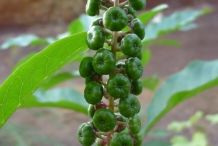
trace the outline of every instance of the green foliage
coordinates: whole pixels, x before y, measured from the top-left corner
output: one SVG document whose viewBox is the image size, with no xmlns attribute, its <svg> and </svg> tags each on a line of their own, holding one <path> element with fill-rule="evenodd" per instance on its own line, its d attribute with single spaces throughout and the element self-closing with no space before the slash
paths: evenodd
<svg viewBox="0 0 218 146">
<path fill-rule="evenodd" d="M 21 108 L 40 107 L 53 107 L 64 108 L 87 114 L 87 109 L 88 105 L 84 99 L 83 95 L 77 91 L 73 89 L 69 88 L 57 88 L 49 90 L 46 91 L 39 89 L 30 97 L 21 105 Z"/>
<path fill-rule="evenodd" d="M 27 98 L 29 96 L 39 87 L 46 78 L 65 65 L 71 61 L 72 59 L 86 50 L 85 43 L 86 33 L 81 33 L 65 38 L 56 42 L 49 46 L 39 53 L 35 55 L 16 69 L 5 81 L 0 88 L 0 118 L 1 116 L 0 127 L 1 127 L 17 108 L 21 106 L 21 105 Z"/>
<path fill-rule="evenodd" d="M 0 48 L 2 49 L 6 49 L 10 47 L 16 46 L 21 47 L 26 47 L 30 45 L 47 45 L 55 41 L 53 40 L 55 39 L 49 38 L 43 39 L 35 35 L 30 34 L 28 35 L 22 34 L 24 35 L 19 35 L 18 37 L 12 38 L 9 39 L 2 44 Z"/>
<path fill-rule="evenodd" d="M 206 115 L 205 119 L 206 118 L 211 124 L 218 124 L 218 114 L 213 114 L 215 115 Z"/>
<path fill-rule="evenodd" d="M 218 60 L 214 60 L 216 61 L 194 61 L 187 66 L 186 68 L 179 72 L 169 77 L 162 85 L 155 94 L 151 102 L 148 107 L 147 111 L 147 115 L 146 115 L 148 120 L 146 124 L 146 127 L 142 129 L 145 133 L 146 134 L 164 115 L 174 107 L 183 101 L 203 91 L 213 87 L 218 84 Z"/>
<path fill-rule="evenodd" d="M 161 140 L 153 140 L 148 142 L 144 144 L 142 145 L 144 146 L 171 146 L 171 144 L 169 142 Z"/>
<path fill-rule="evenodd" d="M 45 90 L 49 89 L 58 84 L 67 80 L 79 77 L 80 76 L 78 71 L 73 71 L 71 72 L 64 72 L 58 73 L 52 76 L 48 77 L 45 81 L 40 87 L 41 88 Z"/>
<path fill-rule="evenodd" d="M 154 91 L 156 88 L 159 82 L 159 79 L 157 75 L 154 75 L 148 78 L 144 78 L 142 81 L 143 85 L 143 87 L 148 89 L 152 91 Z"/>
<path fill-rule="evenodd" d="M 38 145 L 40 141 L 41 146 L 42 145 L 46 145 L 59 146 L 66 146 L 54 139 L 51 139 L 42 134 L 42 133 L 33 127 L 31 127 L 24 125 L 17 124 L 9 122 L 8 122 L 1 128 L 0 133 L 0 144 L 3 146 L 23 146 Z"/>
<path fill-rule="evenodd" d="M 202 15 L 206 14 L 210 12 L 210 10 L 206 9 L 202 9 L 204 10 L 189 10 L 178 12 L 176 12 L 171 15 L 167 17 L 162 18 L 159 22 L 152 22 L 148 24 L 145 28 L 145 30 L 146 34 L 144 39 L 143 42 L 144 45 L 148 44 L 151 40 L 155 40 L 156 39 L 160 36 L 165 35 L 171 32 L 177 31 L 183 28 L 188 25 L 197 18 Z"/>
</svg>

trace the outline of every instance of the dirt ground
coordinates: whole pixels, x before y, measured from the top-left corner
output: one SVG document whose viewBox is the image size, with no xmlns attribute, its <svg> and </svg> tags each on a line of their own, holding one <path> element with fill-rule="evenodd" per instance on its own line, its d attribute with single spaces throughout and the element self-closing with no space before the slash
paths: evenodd
<svg viewBox="0 0 218 146">
<path fill-rule="evenodd" d="M 169 75 L 182 69 L 191 61 L 196 59 L 205 60 L 213 60 L 218 58 L 218 8 L 217 10 L 218 3 L 212 5 L 212 4 L 206 2 L 199 5 L 195 5 L 191 8 L 197 8 L 208 7 L 213 9 L 212 13 L 202 17 L 195 22 L 199 25 L 199 28 L 188 32 L 177 32 L 163 37 L 163 38 L 179 40 L 182 44 L 182 48 L 178 48 L 166 46 L 158 46 L 151 48 L 152 52 L 152 57 L 150 63 L 145 69 L 144 77 L 147 77 L 157 73 L 162 83 Z M 76 134 L 77 128 L 80 124 L 89 120 L 87 116 L 69 110 L 44 108 L 40 109 L 35 108 L 31 109 L 21 109 L 15 112 L 15 114 L 10 118 L 9 122 L 14 124 L 25 125 L 29 131 L 37 129 L 40 134 L 54 140 L 58 141 L 64 145 L 69 146 L 79 146 Z M 217 87 L 216 87 L 180 104 L 162 119 L 155 127 L 165 129 L 169 123 L 175 120 L 186 120 L 197 111 L 200 110 L 207 114 L 211 114 L 218 113 L 218 100 Z M 66 25 L 58 26 L 51 25 L 43 26 L 38 25 L 31 27 L 15 27 L 0 29 L 0 44 L 9 37 L 17 36 L 22 33 L 34 33 L 43 37 L 52 36 L 65 31 Z M 1 50 L 0 53 L 0 82 L 1 84 L 11 71 L 13 64 L 30 52 L 40 50 L 40 48 L 24 48 L 18 51 L 17 49 Z M 217 130 L 218 126 L 214 126 L 208 125 L 207 129 L 208 137 L 212 146 L 217 146 L 218 144 Z M 83 81 L 81 79 L 77 79 L 63 84 L 63 86 L 68 86 L 73 87 L 82 92 L 84 87 Z M 145 89 L 140 97 L 139 97 L 143 106 L 149 103 L 152 97 L 153 93 Z M 45 143 L 41 140 L 40 142 L 28 145 L 41 146 L 56 145 L 51 143 Z M 178 8 L 182 9 L 190 6 L 176 6 L 174 7 L 166 11 L 168 15 L 176 9 L 173 8 Z M 8 139 L 0 139 L 0 145 L 10 146 L 10 142 L 4 142 Z M 37 137 L 30 137 L 24 135 L 22 139 L 37 139 Z M 15 139 L 12 135 L 9 140 Z M 2 134 L 0 129 L 0 135 Z"/>
</svg>

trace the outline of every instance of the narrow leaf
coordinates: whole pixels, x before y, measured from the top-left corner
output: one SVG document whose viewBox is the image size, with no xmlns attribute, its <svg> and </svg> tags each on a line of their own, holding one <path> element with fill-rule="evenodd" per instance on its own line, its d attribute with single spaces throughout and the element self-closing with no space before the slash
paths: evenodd
<svg viewBox="0 0 218 146">
<path fill-rule="evenodd" d="M 142 145 L 144 146 L 171 146 L 171 144 L 169 142 L 161 140 L 153 140 L 148 142 L 144 144 Z"/>
<path fill-rule="evenodd" d="M 202 15 L 209 13 L 211 11 L 208 9 L 205 9 L 201 10 L 187 10 L 179 12 L 176 12 L 171 15 L 167 17 L 162 18 L 159 22 L 153 22 L 148 24 L 145 29 L 146 34 L 144 39 L 143 41 L 144 46 L 148 41 L 153 40 L 162 35 L 163 35 L 167 34 L 171 32 L 180 30 L 182 27 L 186 26 L 190 23 L 191 23 L 197 18 Z"/>
<path fill-rule="evenodd" d="M 11 47 L 24 47 L 28 46 L 32 44 L 33 45 L 47 45 L 55 41 L 53 40 L 55 39 L 50 38 L 46 38 L 44 39 L 39 37 L 35 35 L 29 34 L 30 35 L 23 34 L 16 37 L 12 38 L 11 38 L 7 40 L 1 45 L 1 49 L 7 49 Z"/>
<path fill-rule="evenodd" d="M 77 19 L 72 22 L 71 23 L 68 28 L 68 31 L 71 35 L 77 33 L 84 31 L 83 23 L 78 19 Z"/>
<path fill-rule="evenodd" d="M 155 94 L 152 100 L 147 109 L 147 123 L 145 127 L 143 129 L 146 135 L 152 127 L 169 111 L 177 105 L 183 101 L 203 91 L 218 85 L 218 60 L 214 60 L 216 61 L 195 61 L 191 62 L 188 66 L 181 71 L 169 77 L 162 85 Z"/>
<path fill-rule="evenodd" d="M 12 115 L 15 110 L 21 106 L 21 105 L 40 85 L 45 80 L 52 74 L 59 69 L 68 63 L 74 58 L 79 55 L 87 49 L 85 42 L 86 34 L 84 31 L 83 33 L 79 33 L 69 37 L 65 38 L 54 43 L 50 45 L 46 48 L 37 54 L 32 57 L 27 61 L 17 68 L 5 81 L 0 88 L 0 127 L 5 123 L 8 118 Z"/>
<path fill-rule="evenodd" d="M 168 5 L 166 4 L 162 4 L 160 5 L 159 5 L 151 10 L 139 15 L 138 18 L 143 22 L 141 23 L 146 24 L 159 13 L 164 10 L 168 8 Z"/>
<path fill-rule="evenodd" d="M 46 91 L 40 90 L 40 89 L 35 92 L 32 97 L 28 98 L 22 105 L 21 108 L 38 107 L 53 107 L 64 108 L 77 111 L 82 113 L 87 114 L 87 106 L 88 106 L 82 94 L 77 91 L 73 89 L 67 88 L 57 88 Z"/>
<path fill-rule="evenodd" d="M 159 82 L 159 79 L 157 75 L 154 75 L 148 78 L 144 78 L 142 81 L 143 85 L 143 87 L 148 89 L 152 91 L 154 91 L 156 88 Z"/>
<path fill-rule="evenodd" d="M 65 72 L 56 74 L 47 79 L 40 87 L 45 90 L 46 90 L 58 84 L 59 83 L 60 83 L 73 78 L 78 77 L 80 76 L 78 72 L 79 71 L 74 71 L 72 72 Z"/>
</svg>

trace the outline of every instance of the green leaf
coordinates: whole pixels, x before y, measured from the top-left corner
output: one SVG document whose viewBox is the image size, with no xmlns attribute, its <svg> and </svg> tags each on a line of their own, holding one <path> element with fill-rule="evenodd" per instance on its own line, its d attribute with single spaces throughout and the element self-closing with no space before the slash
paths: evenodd
<svg viewBox="0 0 218 146">
<path fill-rule="evenodd" d="M 7 40 L 1 45 L 1 49 L 8 49 L 8 48 L 16 46 L 21 47 L 25 47 L 31 45 L 47 45 L 55 41 L 53 40 L 55 39 L 49 38 L 43 39 L 38 37 L 38 36 L 30 34 L 28 35 L 23 34 L 21 35 L 17 36 L 19 37 L 11 38 Z"/>
<path fill-rule="evenodd" d="M 7 119 L 11 116 L 16 109 L 20 107 L 23 102 L 42 84 L 42 82 L 46 80 L 49 76 L 68 63 L 75 57 L 83 52 L 87 49 L 85 41 L 86 36 L 86 32 L 82 32 L 84 33 L 79 33 L 68 37 L 58 41 L 50 45 L 46 48 L 37 54 L 32 57 L 24 63 L 17 68 L 5 81 L 0 88 L 0 127 L 5 123 Z"/>
<path fill-rule="evenodd" d="M 84 31 L 83 22 L 82 24 L 81 20 L 77 19 L 73 21 L 72 21 L 68 28 L 68 31 L 71 35 L 77 33 Z"/>
<path fill-rule="evenodd" d="M 13 72 L 16 68 L 17 70 L 17 66 L 18 67 L 32 57 L 37 53 L 31 53 L 29 54 L 23 58 L 18 61 L 14 66 L 12 70 Z"/>
<path fill-rule="evenodd" d="M 192 123 L 188 121 L 182 122 L 175 121 L 171 123 L 170 123 L 167 128 L 167 129 L 172 131 L 175 132 L 181 132 L 185 129 L 187 128 L 191 128 L 192 124 Z"/>
<path fill-rule="evenodd" d="M 151 58 L 151 51 L 148 49 L 146 49 L 142 51 L 142 62 L 143 66 L 146 66 L 149 62 Z"/>
<path fill-rule="evenodd" d="M 149 137 L 153 137 L 158 138 L 156 137 L 161 138 L 162 138 L 170 136 L 172 134 L 170 132 L 162 129 L 156 129 L 152 131 L 148 134 Z"/>
<path fill-rule="evenodd" d="M 161 140 L 153 140 L 148 142 L 144 144 L 142 145 L 144 146 L 171 146 L 171 144 L 169 142 Z"/>
<path fill-rule="evenodd" d="M 147 124 L 145 128 L 142 128 L 146 135 L 150 129 L 169 111 L 177 105 L 183 101 L 201 92 L 211 88 L 217 85 L 218 83 L 218 60 L 214 60 L 216 61 L 195 61 L 191 62 L 188 66 L 181 71 L 169 77 L 162 85 L 155 94 L 151 102 L 148 107 L 146 116 L 147 120 Z"/>
<path fill-rule="evenodd" d="M 174 136 L 171 140 L 172 146 L 192 146 L 194 145 L 190 145 L 190 144 L 187 138 L 183 136 L 179 136 L 181 135 L 177 136 Z"/>
<path fill-rule="evenodd" d="M 168 5 L 166 4 L 162 4 L 157 6 L 151 10 L 139 15 L 138 18 L 143 22 L 141 23 L 146 24 L 159 13 L 164 10 L 168 8 Z"/>
<path fill-rule="evenodd" d="M 144 78 L 142 81 L 143 85 L 143 87 L 148 89 L 152 91 L 154 91 L 156 88 L 159 82 L 159 79 L 157 75 L 153 75 L 153 76 L 148 78 Z"/>
<path fill-rule="evenodd" d="M 206 115 L 205 119 L 206 117 L 206 121 L 207 119 L 210 123 L 211 121 L 211 124 L 218 124 L 218 114 L 213 114 L 215 115 Z"/>
<path fill-rule="evenodd" d="M 150 46 L 159 45 L 164 45 L 168 46 L 181 47 L 182 46 L 180 42 L 173 40 L 159 40 L 152 42 Z"/>
<path fill-rule="evenodd" d="M 40 87 L 41 88 L 45 90 L 46 90 L 58 84 L 59 83 L 60 83 L 73 78 L 78 77 L 80 76 L 78 71 L 74 71 L 72 72 L 65 72 L 56 74 L 47 79 Z"/>
<path fill-rule="evenodd" d="M 190 146 L 208 146 L 208 141 L 205 133 L 203 132 L 195 132 L 192 138 L 192 141 L 190 142 Z"/>
<path fill-rule="evenodd" d="M 162 18 L 159 22 L 153 22 L 148 24 L 145 29 L 146 34 L 144 40 L 142 41 L 143 43 L 143 45 L 145 45 L 150 41 L 155 39 L 162 35 L 164 35 L 174 31 L 177 31 L 191 23 L 197 18 L 202 15 L 209 13 L 211 11 L 208 9 L 204 9 L 202 10 L 187 10 L 179 12 L 176 12 L 171 15 L 167 17 Z"/>
<path fill-rule="evenodd" d="M 28 98 L 21 106 L 21 108 L 40 107 L 53 107 L 64 108 L 77 111 L 82 113 L 87 114 L 87 107 L 88 105 L 85 100 L 82 94 L 75 90 L 70 88 L 57 88 L 46 91 L 44 91 L 40 89 L 35 92 L 32 97 Z"/>
</svg>

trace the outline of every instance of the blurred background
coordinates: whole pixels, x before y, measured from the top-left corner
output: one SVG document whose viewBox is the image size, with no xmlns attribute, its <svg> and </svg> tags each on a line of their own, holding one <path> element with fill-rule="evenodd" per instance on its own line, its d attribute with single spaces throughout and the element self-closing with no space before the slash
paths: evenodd
<svg viewBox="0 0 218 146">
<path fill-rule="evenodd" d="M 162 13 L 167 16 L 175 11 L 187 9 L 197 9 L 208 8 L 212 9 L 212 13 L 208 14 L 197 19 L 198 28 L 184 32 L 176 32 L 161 38 L 173 39 L 181 42 L 182 47 L 168 46 L 155 46 L 151 48 L 152 57 L 145 69 L 144 73 L 144 77 L 148 77 L 157 74 L 160 80 L 160 84 L 170 75 L 182 69 L 191 61 L 196 59 L 205 60 L 214 60 L 218 58 L 218 0 L 147 0 L 147 4 L 146 11 L 158 5 L 165 3 L 170 6 Z M 29 109 L 20 109 L 14 113 L 5 126 L 0 131 L 0 146 L 10 146 L 14 145 L 19 146 L 51 146 L 55 145 L 60 146 L 79 146 L 76 133 L 79 125 L 89 120 L 88 116 L 76 112 L 63 109 L 45 108 L 33 108 Z M 78 17 L 85 12 L 85 6 L 86 0 L 63 0 L 59 1 L 55 0 L 0 0 L 0 45 L 9 38 L 17 36 L 21 34 L 35 34 L 42 37 L 56 36 L 67 31 L 67 27 L 71 21 Z M 174 109 L 157 124 L 156 129 L 165 129 L 169 123 L 175 120 L 186 120 L 197 111 L 200 110 L 207 114 L 211 114 L 218 113 L 218 100 L 217 87 L 208 91 L 202 93 L 193 98 L 182 103 Z M 31 52 L 37 52 L 43 49 L 43 47 L 25 47 L 20 49 L 14 48 L 4 50 L 0 50 L 0 85 L 11 72 L 12 68 L 16 62 Z M 72 87 L 83 93 L 84 86 L 83 79 L 74 79 L 60 85 L 64 86 Z M 217 132 L 217 128 L 209 125 L 207 135 L 212 146 L 218 145 Z M 153 92 L 148 90 L 144 90 L 142 95 L 139 96 L 143 106 L 150 102 Z M 184 133 L 188 135 L 189 131 Z"/>
</svg>

